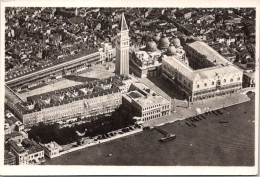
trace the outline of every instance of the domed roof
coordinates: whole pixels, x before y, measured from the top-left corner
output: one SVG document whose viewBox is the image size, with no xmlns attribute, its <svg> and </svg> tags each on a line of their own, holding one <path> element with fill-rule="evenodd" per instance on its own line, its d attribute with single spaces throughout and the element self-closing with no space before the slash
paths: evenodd
<svg viewBox="0 0 260 177">
<path fill-rule="evenodd" d="M 168 48 L 166 54 L 170 56 L 177 54 L 176 53 L 176 49 L 173 45 L 172 43 Z"/>
<path fill-rule="evenodd" d="M 146 45 L 146 51 L 156 51 L 157 50 L 157 46 L 155 42 L 152 40 L 151 40 L 147 42 Z"/>
<path fill-rule="evenodd" d="M 158 34 L 154 36 L 153 39 L 156 43 L 158 43 L 160 39 L 160 34 Z"/>
<path fill-rule="evenodd" d="M 165 49 L 169 47 L 169 41 L 165 34 L 164 34 L 160 40 L 159 41 L 159 45 L 158 45 L 160 49 Z"/>
<path fill-rule="evenodd" d="M 172 42 L 175 47 L 180 47 L 181 45 L 181 44 L 180 40 L 176 37 L 175 37 Z"/>
</svg>

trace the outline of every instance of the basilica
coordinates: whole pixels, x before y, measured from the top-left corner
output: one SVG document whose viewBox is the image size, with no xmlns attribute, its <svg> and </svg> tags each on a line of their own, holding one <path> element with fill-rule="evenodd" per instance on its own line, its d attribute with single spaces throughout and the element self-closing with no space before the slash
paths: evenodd
<svg viewBox="0 0 260 177">
<path fill-rule="evenodd" d="M 231 93 L 241 90 L 242 84 L 243 71 L 234 65 L 205 43 L 203 42 L 192 39 L 190 40 L 180 39 L 174 36 L 170 39 L 164 34 L 158 34 L 148 40 L 145 46 L 140 48 L 134 52 L 132 54 L 130 62 L 130 72 L 136 76 L 141 78 L 158 76 L 160 75 L 171 83 L 174 89 L 178 91 L 190 101 L 194 101 Z"/>
</svg>

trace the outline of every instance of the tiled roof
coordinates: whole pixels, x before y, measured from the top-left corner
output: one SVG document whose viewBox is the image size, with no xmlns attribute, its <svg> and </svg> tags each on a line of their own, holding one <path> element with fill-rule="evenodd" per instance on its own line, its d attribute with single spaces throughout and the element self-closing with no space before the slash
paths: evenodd
<svg viewBox="0 0 260 177">
<path fill-rule="evenodd" d="M 207 57 L 205 58 L 216 65 L 226 64 L 229 63 L 228 60 L 227 60 L 216 51 L 205 43 L 200 41 L 196 41 L 187 45 L 191 47 L 199 53 Z"/>
<path fill-rule="evenodd" d="M 4 158 L 5 159 L 15 158 L 14 154 L 10 152 L 9 152 L 6 150 L 5 149 Z"/>
</svg>

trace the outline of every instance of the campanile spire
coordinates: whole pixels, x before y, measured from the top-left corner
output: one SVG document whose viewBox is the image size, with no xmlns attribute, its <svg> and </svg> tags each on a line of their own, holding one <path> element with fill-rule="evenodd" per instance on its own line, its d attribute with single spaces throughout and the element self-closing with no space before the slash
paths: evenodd
<svg viewBox="0 0 260 177">
<path fill-rule="evenodd" d="M 129 31 L 125 18 L 124 13 L 122 13 L 121 26 L 121 30 L 120 34 L 117 39 L 116 46 L 116 68 L 115 73 L 119 75 L 129 75 Z"/>
</svg>

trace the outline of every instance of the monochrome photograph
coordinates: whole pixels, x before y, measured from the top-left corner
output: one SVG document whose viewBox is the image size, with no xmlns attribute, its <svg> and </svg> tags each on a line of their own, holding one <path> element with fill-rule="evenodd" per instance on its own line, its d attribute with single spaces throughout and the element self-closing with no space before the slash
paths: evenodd
<svg viewBox="0 0 260 177">
<path fill-rule="evenodd" d="M 15 168 L 21 165 L 27 169 L 50 167 L 52 170 L 59 165 L 60 169 L 97 166 L 97 174 L 99 167 L 127 167 L 131 168 L 144 166 L 150 168 L 171 167 L 236 167 L 256 169 L 252 174 L 257 174 L 258 158 L 258 100 L 259 38 L 259 11 L 256 6 L 244 7 L 229 6 L 223 7 L 176 7 L 176 3 L 169 7 L 115 6 L 98 6 L 44 5 L 35 3 L 31 6 L 6 5 L 2 8 L 1 44 L 2 68 L 1 79 L 3 102 L 2 116 L 3 148 L 3 164 L 0 168 Z"/>
</svg>

